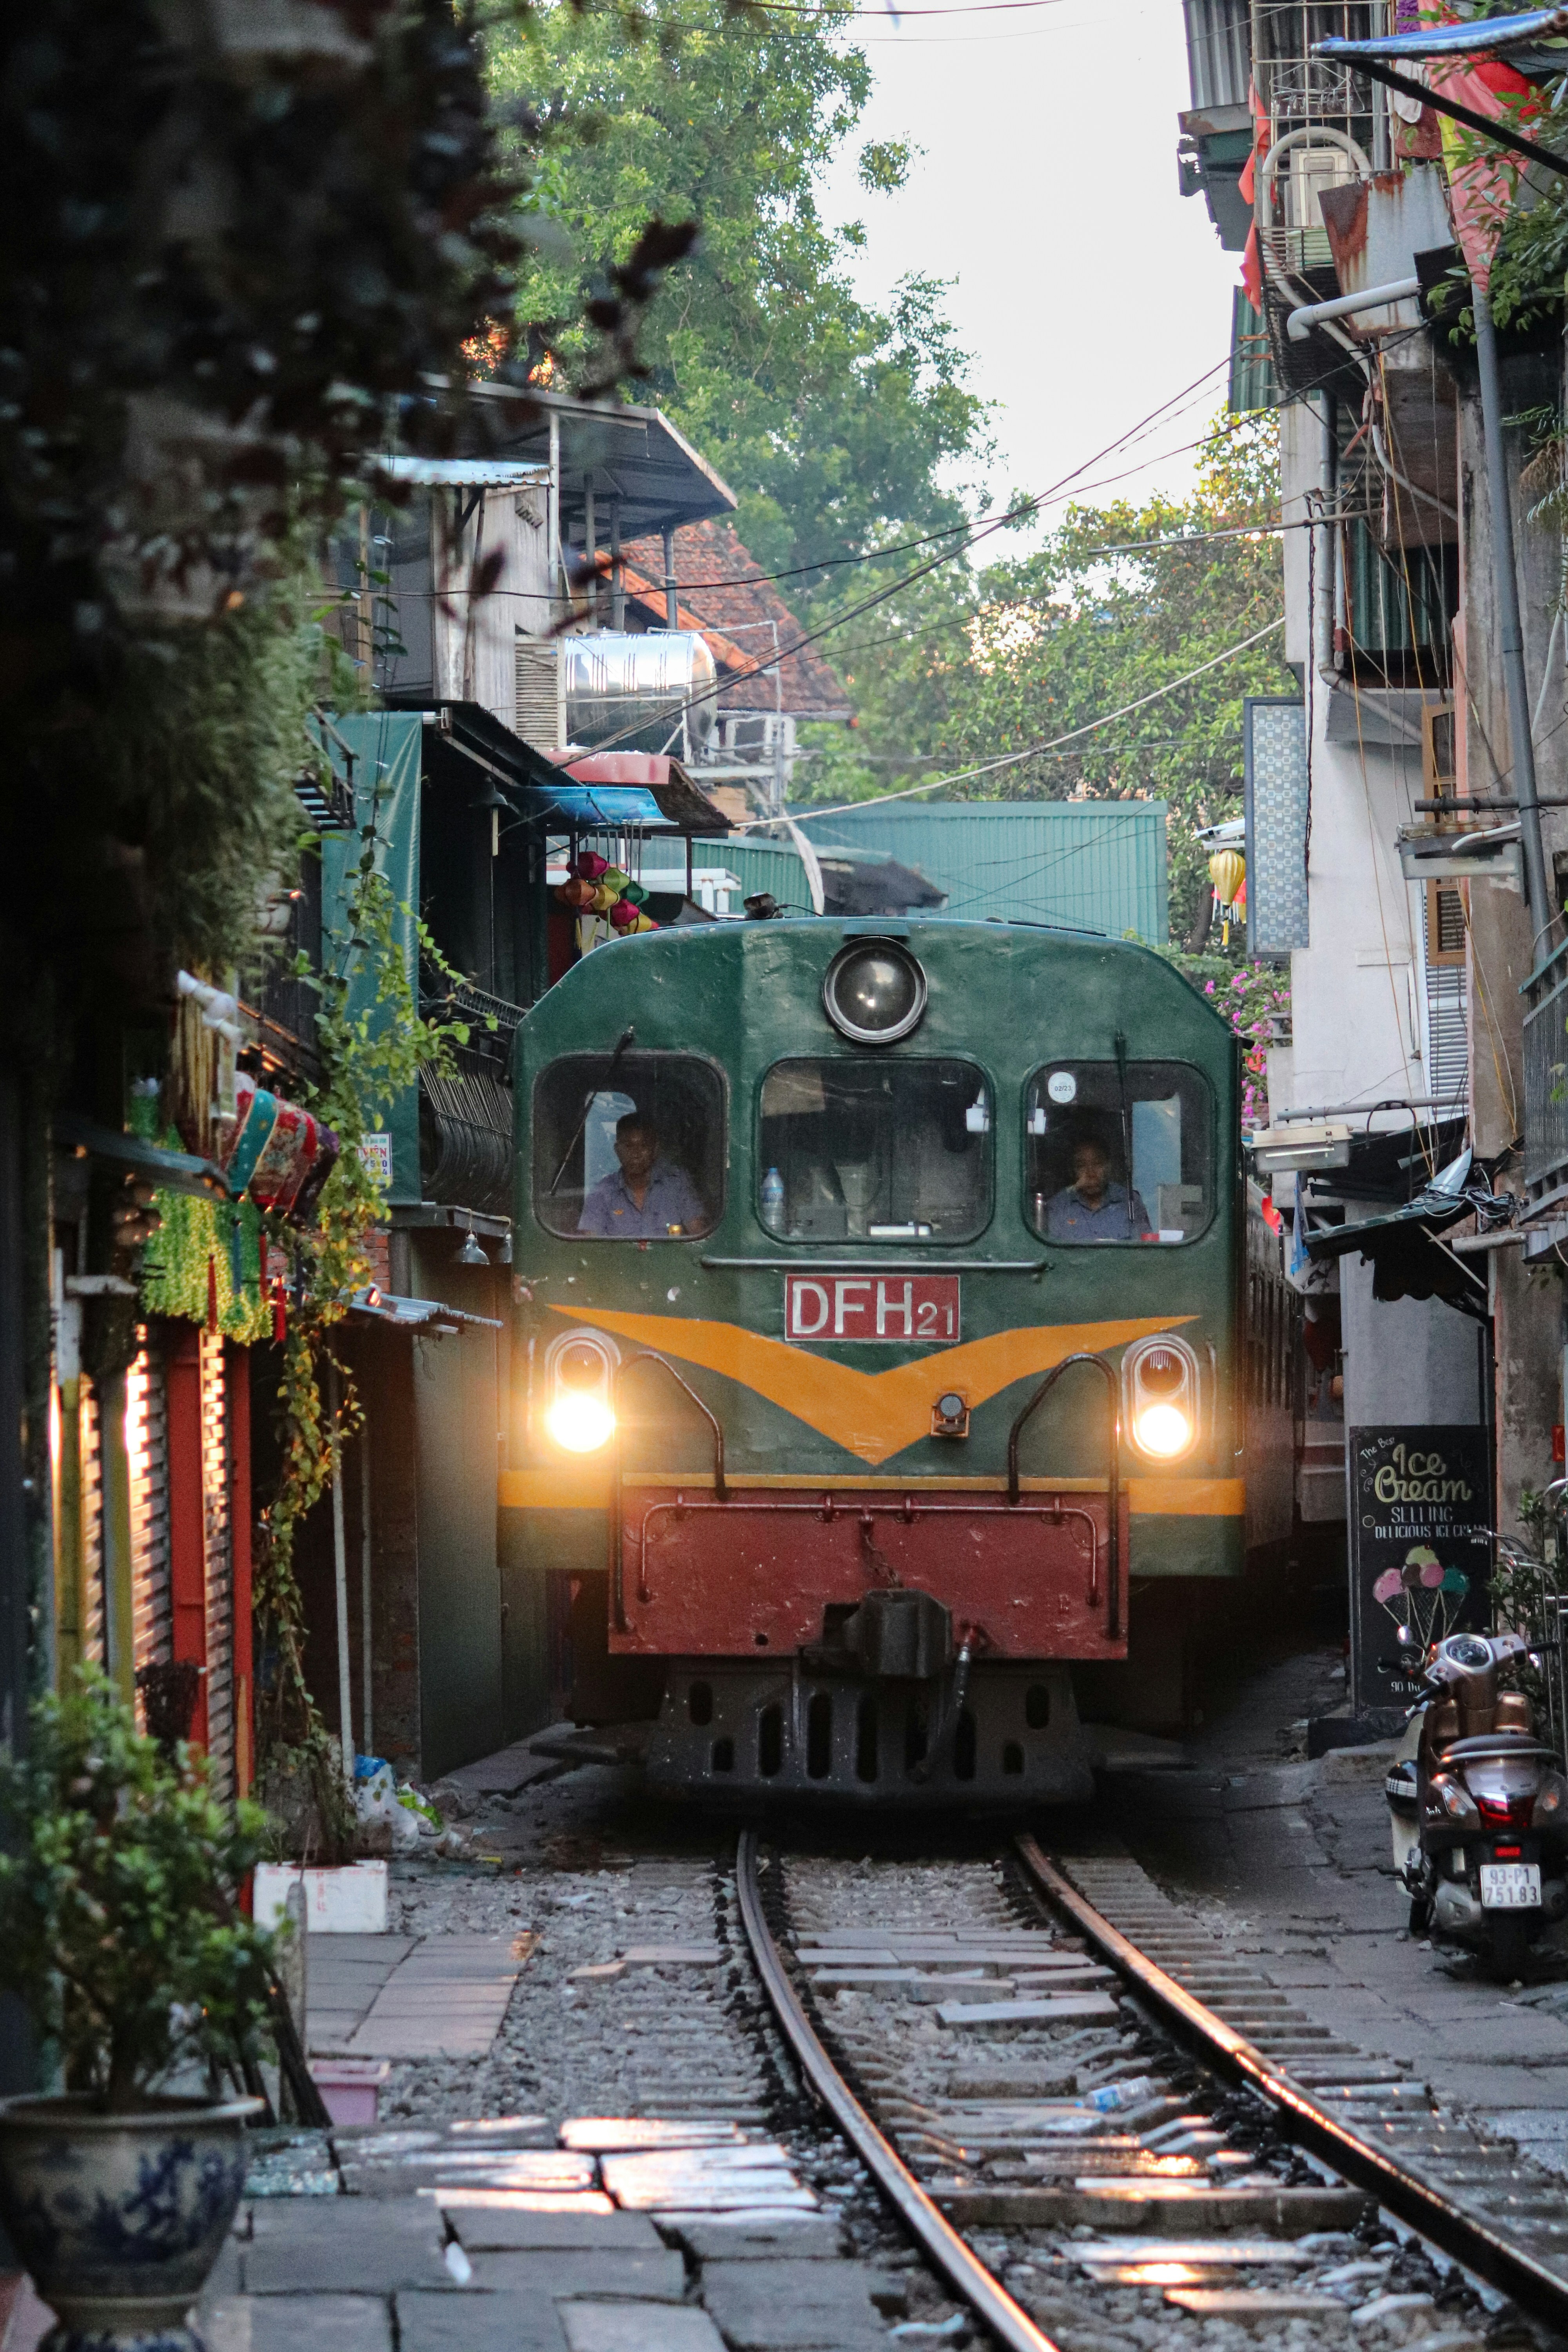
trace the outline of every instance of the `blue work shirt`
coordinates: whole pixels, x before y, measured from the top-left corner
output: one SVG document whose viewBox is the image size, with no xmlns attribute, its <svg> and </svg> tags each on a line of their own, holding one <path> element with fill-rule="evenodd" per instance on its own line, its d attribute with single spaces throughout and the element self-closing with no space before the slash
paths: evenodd
<svg viewBox="0 0 1568 2352">
<path fill-rule="evenodd" d="M 1126 1242 L 1142 1239 L 1151 1227 L 1145 1206 L 1136 1190 L 1131 1193 L 1130 1223 L 1127 1189 L 1108 1182 L 1099 1205 L 1091 1208 L 1074 1187 L 1068 1187 L 1052 1197 L 1047 1207 L 1046 1237 L 1050 1240 L 1072 1242 Z"/>
<path fill-rule="evenodd" d="M 582 1234 L 608 1238 L 666 1238 L 671 1225 L 679 1225 L 686 1234 L 702 1230 L 709 1222 L 700 1196 L 686 1171 L 658 1157 L 648 1176 L 640 1208 L 628 1188 L 625 1172 L 618 1167 L 596 1184 L 584 1199 L 577 1230 Z"/>
</svg>

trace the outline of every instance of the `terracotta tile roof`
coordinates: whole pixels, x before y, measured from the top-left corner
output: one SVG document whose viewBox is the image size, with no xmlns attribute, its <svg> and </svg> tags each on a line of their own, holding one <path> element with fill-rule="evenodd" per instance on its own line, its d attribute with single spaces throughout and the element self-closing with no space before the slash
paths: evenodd
<svg viewBox="0 0 1568 2352">
<path fill-rule="evenodd" d="M 775 709 L 775 686 L 772 667 L 759 673 L 752 665 L 770 660 L 773 645 L 772 624 L 777 624 L 779 644 L 793 644 L 805 628 L 725 520 L 710 520 L 678 528 L 674 539 L 676 581 L 725 584 L 677 588 L 680 625 L 701 629 L 722 675 L 731 679 L 720 698 L 721 709 Z M 816 646 L 786 656 L 782 664 L 784 710 L 801 718 L 843 717 L 850 709 L 847 689 Z M 659 626 L 665 619 L 663 541 L 651 537 L 627 542 L 624 550 L 626 594 Z"/>
</svg>

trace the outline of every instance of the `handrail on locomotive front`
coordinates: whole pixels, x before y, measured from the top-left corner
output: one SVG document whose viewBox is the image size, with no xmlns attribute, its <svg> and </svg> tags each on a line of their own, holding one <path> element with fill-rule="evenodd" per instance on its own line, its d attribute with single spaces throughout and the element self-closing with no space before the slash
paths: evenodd
<svg viewBox="0 0 1568 2352">
<path fill-rule="evenodd" d="M 612 1437 L 612 1463 L 610 1505 L 610 1532 L 612 1593 L 617 1632 L 630 1630 L 625 1612 L 622 1526 L 621 1388 L 626 1373 L 640 1363 L 655 1363 L 664 1370 L 705 1418 L 713 1435 L 714 1490 L 719 1503 L 727 1503 L 729 1491 L 726 1480 L 723 1429 L 716 1414 L 668 1359 L 653 1350 L 643 1350 L 622 1360 L 616 1368 L 613 1382 L 615 1423 Z"/>
<path fill-rule="evenodd" d="M 1092 1366 L 1106 1381 L 1108 1416 L 1108 1570 L 1107 1581 L 1108 1629 L 1110 1639 L 1118 1638 L 1120 1628 L 1120 1420 L 1117 1405 L 1117 1375 L 1103 1357 L 1079 1350 L 1067 1357 L 1052 1369 L 1016 1417 L 1010 1428 L 1007 1445 L 1007 1501 L 1015 1508 L 1020 1502 L 1019 1444 L 1023 1429 L 1062 1375 L 1078 1365 Z"/>
<path fill-rule="evenodd" d="M 1120 1632 L 1120 1432 L 1116 1374 L 1102 1357 L 1081 1351 L 1067 1357 L 1050 1371 L 1014 1420 L 1008 1434 L 1006 1512 L 1047 1518 L 1058 1525 L 1067 1517 L 1085 1517 L 1089 1528 L 1091 1602 L 1098 1580 L 1098 1539 L 1091 1513 L 1064 1504 L 1058 1494 L 1050 1505 L 1022 1506 L 1018 1459 L 1019 1441 L 1025 1425 L 1064 1372 L 1079 1364 L 1094 1366 L 1106 1379 L 1108 1412 L 1108 1526 L 1106 1591 L 1110 1636 L 1114 1639 Z M 612 1444 L 609 1528 L 612 1599 L 617 1633 L 630 1630 L 625 1608 L 621 1387 L 626 1374 L 640 1363 L 658 1364 L 702 1414 L 712 1434 L 714 1495 L 719 1507 L 730 1503 L 722 1425 L 714 1412 L 669 1360 L 654 1350 L 641 1350 L 618 1363 L 614 1376 L 615 1423 Z M 998 1507 L 980 1505 L 915 1505 L 907 1495 L 885 1514 L 910 1520 L 919 1516 L 975 1516 Z M 674 1505 L 658 1506 L 645 1516 L 638 1544 L 639 1600 L 647 1602 L 646 1559 L 648 1521 L 661 1510 L 672 1510 L 679 1517 L 701 1507 L 678 1496 Z M 837 1514 L 830 1495 L 819 1502 L 773 1503 L 761 1507 L 774 1512 L 818 1514 L 830 1522 Z M 861 1506 L 858 1514 L 866 1525 L 881 1514 Z"/>
</svg>

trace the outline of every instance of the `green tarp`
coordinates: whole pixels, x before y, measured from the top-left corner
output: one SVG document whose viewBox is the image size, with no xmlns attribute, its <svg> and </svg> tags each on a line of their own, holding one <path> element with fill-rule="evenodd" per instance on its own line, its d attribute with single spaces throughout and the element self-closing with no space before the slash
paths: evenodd
<svg viewBox="0 0 1568 2352">
<path fill-rule="evenodd" d="M 350 971 L 350 1013 L 363 1013 L 374 1000 L 374 989 L 352 944 L 350 911 L 367 826 L 374 824 L 375 866 L 386 877 L 398 909 L 395 929 L 416 992 L 418 986 L 416 911 L 419 903 L 419 821 L 423 724 L 420 713 L 382 711 L 334 719 L 322 742 L 337 776 L 353 786 L 356 832 L 326 834 L 322 840 L 323 968 Z M 421 1200 L 417 1087 L 409 1087 L 382 1108 L 382 1129 L 390 1139 L 391 1202 L 406 1205 Z"/>
</svg>

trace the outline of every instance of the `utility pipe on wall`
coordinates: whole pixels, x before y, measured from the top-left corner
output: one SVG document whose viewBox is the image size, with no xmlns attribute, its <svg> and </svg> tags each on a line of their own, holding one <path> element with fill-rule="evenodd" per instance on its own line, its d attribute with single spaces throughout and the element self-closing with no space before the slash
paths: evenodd
<svg viewBox="0 0 1568 2352">
<path fill-rule="evenodd" d="M 363 1678 L 361 1738 L 363 1750 L 369 1753 L 374 1748 L 373 1716 L 372 1549 L 371 1545 L 371 1475 L 368 1417 L 362 1418 L 360 1440 L 361 1493 L 361 1538 L 362 1674 Z"/>
<path fill-rule="evenodd" d="M 1314 641 L 1313 656 L 1319 675 L 1331 683 L 1338 678 L 1335 642 L 1337 614 L 1338 526 L 1326 520 L 1312 533 L 1315 551 L 1315 608 L 1312 617 Z M 1322 394 L 1320 511 L 1325 517 L 1333 515 L 1337 507 L 1338 449 L 1334 395 L 1331 393 Z"/>
<path fill-rule="evenodd" d="M 1515 785 L 1526 881 L 1537 944 L 1554 919 L 1542 840 L 1520 608 L 1511 509 L 1502 436 L 1502 408 L 1495 333 L 1488 292 L 1474 285 L 1472 290 L 1497 604 Z"/>
<path fill-rule="evenodd" d="M 1298 306 L 1289 313 L 1288 331 L 1290 340 L 1304 341 L 1312 327 L 1369 310 L 1394 306 L 1400 301 L 1415 298 L 1421 293 L 1421 279 L 1414 277 L 1356 293 L 1343 295 L 1313 304 Z"/>
<path fill-rule="evenodd" d="M 346 1548 L 343 1505 L 342 1442 L 339 1430 L 340 1386 L 336 1364 L 328 1357 L 328 1408 L 332 1428 L 332 1520 L 342 1756 L 345 1780 L 352 1791 L 353 1782 L 354 1759 L 352 1722 Z"/>
<path fill-rule="evenodd" d="M 664 578 L 663 582 L 667 629 L 673 631 L 679 628 L 678 587 L 675 566 L 673 527 L 668 526 L 663 530 Z"/>
</svg>

